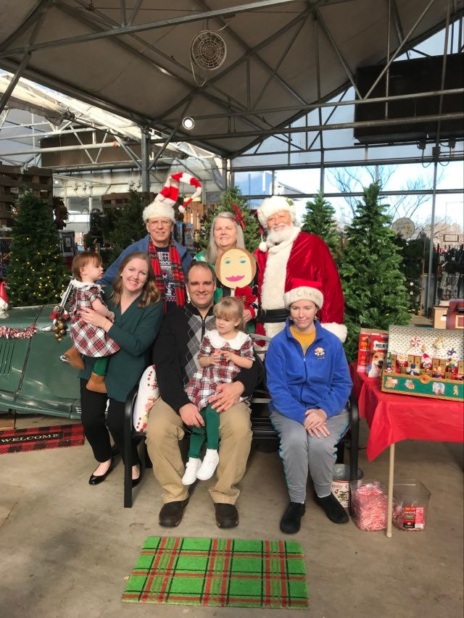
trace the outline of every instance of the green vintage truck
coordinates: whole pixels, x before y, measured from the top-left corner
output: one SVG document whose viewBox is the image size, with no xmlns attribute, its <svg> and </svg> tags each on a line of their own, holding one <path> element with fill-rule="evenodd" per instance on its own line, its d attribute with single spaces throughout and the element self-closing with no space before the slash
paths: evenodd
<svg viewBox="0 0 464 618">
<path fill-rule="evenodd" d="M 79 420 L 81 415 L 78 372 L 60 358 L 71 345 L 70 337 L 67 333 L 59 343 L 54 336 L 53 325 L 50 315 L 53 310 L 53 305 L 44 305 L 9 309 L 5 318 L 0 320 L 0 414 L 12 413 L 21 414 L 37 414 L 55 416 Z M 21 338 L 22 333 L 27 331 L 31 326 L 37 329 L 31 337 Z"/>
</svg>

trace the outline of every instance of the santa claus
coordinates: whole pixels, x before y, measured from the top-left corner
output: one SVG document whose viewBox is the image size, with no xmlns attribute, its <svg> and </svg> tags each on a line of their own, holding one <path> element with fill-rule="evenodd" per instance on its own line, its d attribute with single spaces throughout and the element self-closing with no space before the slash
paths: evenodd
<svg viewBox="0 0 464 618">
<path fill-rule="evenodd" d="M 272 337 L 283 329 L 288 312 L 284 304 L 284 294 L 291 278 L 309 279 L 320 283 L 325 301 L 319 315 L 321 325 L 335 334 L 344 342 L 347 332 L 346 327 L 343 323 L 344 313 L 344 299 L 338 271 L 327 245 L 319 236 L 302 232 L 297 224 L 295 206 L 280 196 L 273 196 L 264 200 L 257 212 L 260 223 L 267 232 L 266 241 L 261 243 L 255 253 L 258 269 L 258 295 L 260 306 L 257 331 L 263 333 L 262 326 L 266 335 Z"/>
</svg>

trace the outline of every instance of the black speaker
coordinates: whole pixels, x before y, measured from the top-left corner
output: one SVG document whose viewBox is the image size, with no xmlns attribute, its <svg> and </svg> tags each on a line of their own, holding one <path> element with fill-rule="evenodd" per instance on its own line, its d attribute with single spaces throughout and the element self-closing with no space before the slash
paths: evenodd
<svg viewBox="0 0 464 618">
<path fill-rule="evenodd" d="M 417 59 L 394 62 L 390 65 L 389 78 L 389 96 L 441 91 L 443 56 L 432 56 Z M 355 104 L 355 122 L 364 121 L 374 122 L 379 120 L 412 118 L 417 119 L 425 116 L 438 115 L 440 108 L 440 96 L 412 98 L 386 103 Z M 387 126 L 354 127 L 354 137 L 363 144 L 406 142 L 436 138 L 438 129 L 438 121 L 417 122 L 392 124 Z M 464 54 L 447 55 L 444 90 L 464 88 Z M 361 96 L 365 96 L 383 70 L 384 66 L 370 66 L 357 69 L 355 81 Z M 442 119 L 439 133 L 440 139 L 460 138 L 464 137 L 464 123 L 462 118 L 451 120 Z M 443 95 L 442 114 L 464 113 L 464 94 Z M 386 97 L 386 77 L 384 74 L 368 98 Z"/>
</svg>

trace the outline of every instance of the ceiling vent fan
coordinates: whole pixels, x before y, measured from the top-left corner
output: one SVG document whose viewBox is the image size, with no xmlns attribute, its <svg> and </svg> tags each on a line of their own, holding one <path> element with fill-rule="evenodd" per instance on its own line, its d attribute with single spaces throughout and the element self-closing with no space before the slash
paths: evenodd
<svg viewBox="0 0 464 618">
<path fill-rule="evenodd" d="M 226 58 L 227 52 L 226 44 L 223 38 L 216 32 L 208 30 L 203 30 L 191 41 L 190 53 L 192 62 L 200 69 L 208 71 L 213 71 L 222 66 Z"/>
</svg>

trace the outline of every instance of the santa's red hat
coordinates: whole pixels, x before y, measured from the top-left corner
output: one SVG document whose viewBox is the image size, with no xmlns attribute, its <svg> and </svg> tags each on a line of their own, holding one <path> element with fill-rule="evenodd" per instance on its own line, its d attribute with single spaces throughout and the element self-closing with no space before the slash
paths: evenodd
<svg viewBox="0 0 464 618">
<path fill-rule="evenodd" d="M 176 219 L 175 217 L 174 208 L 179 196 L 179 188 L 181 183 L 187 184 L 194 187 L 195 191 L 190 197 L 185 200 L 183 206 L 179 206 L 179 211 L 183 213 L 193 199 L 201 195 L 201 190 L 202 186 L 199 180 L 189 174 L 183 172 L 179 172 L 169 176 L 164 186 L 155 198 L 154 201 L 145 208 L 142 214 L 144 222 L 156 217 L 165 217 L 175 223 Z"/>
</svg>

